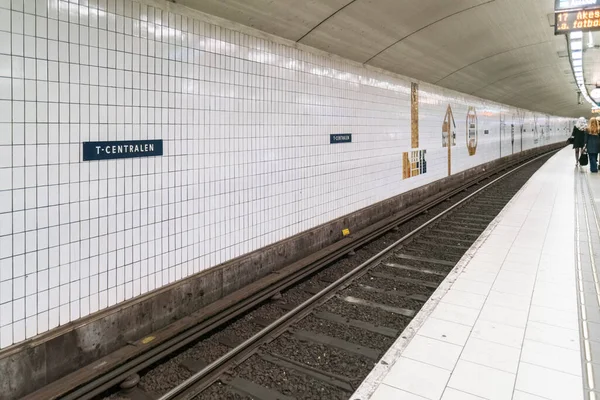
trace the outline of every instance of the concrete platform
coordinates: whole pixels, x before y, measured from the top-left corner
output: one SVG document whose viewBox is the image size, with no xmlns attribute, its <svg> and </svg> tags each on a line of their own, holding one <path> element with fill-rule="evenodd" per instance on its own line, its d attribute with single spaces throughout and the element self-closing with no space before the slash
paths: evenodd
<svg viewBox="0 0 600 400">
<path fill-rule="evenodd" d="M 479 400 L 600 399 L 600 288 L 598 274 L 600 267 L 600 216 L 597 209 L 600 198 L 600 176 L 590 174 L 587 168 L 575 169 L 572 149 L 564 149 L 551 158 L 529 181 L 489 226 L 351 398 L 355 400 Z"/>
</svg>

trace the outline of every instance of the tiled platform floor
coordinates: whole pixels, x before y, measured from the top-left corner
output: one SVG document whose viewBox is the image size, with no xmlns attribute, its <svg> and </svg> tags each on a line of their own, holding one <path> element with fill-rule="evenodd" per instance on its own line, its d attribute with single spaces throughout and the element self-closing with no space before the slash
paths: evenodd
<svg viewBox="0 0 600 400">
<path fill-rule="evenodd" d="M 600 392 L 593 391 L 600 386 L 600 364 L 595 364 L 600 358 L 600 288 L 597 271 L 600 267 L 600 223 L 593 200 L 600 202 L 600 177 L 575 168 L 572 150 L 564 149 L 551 158 L 530 180 L 481 236 L 430 300 L 351 398 L 355 400 L 477 400 L 528 400 L 555 399 L 559 400 L 600 399 Z"/>
</svg>

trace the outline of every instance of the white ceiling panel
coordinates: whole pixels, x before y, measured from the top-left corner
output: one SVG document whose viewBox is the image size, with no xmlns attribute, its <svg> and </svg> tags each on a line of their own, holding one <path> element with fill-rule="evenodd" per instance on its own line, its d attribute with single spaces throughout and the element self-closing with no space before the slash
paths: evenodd
<svg viewBox="0 0 600 400">
<path fill-rule="evenodd" d="M 565 36 L 555 36 L 552 24 L 554 0 L 288 0 L 179 0 L 180 4 L 362 63 L 466 93 L 509 104 L 555 115 L 576 116 L 590 113 L 589 105 L 577 105 L 577 88 L 570 70 Z M 584 65 L 588 82 L 600 82 L 600 48 L 586 50 Z"/>
</svg>

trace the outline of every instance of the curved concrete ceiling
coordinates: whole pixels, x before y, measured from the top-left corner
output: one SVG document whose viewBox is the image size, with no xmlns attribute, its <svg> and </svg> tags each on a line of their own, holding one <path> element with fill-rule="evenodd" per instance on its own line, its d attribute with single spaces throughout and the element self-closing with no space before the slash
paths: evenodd
<svg viewBox="0 0 600 400">
<path fill-rule="evenodd" d="M 577 90 L 567 54 L 567 42 L 565 36 L 554 36 L 553 19 L 554 0 L 285 0 L 178 0 L 177 2 L 192 8 L 362 63 L 462 92 L 523 108 L 556 115 L 570 116 L 589 115 L 590 105 L 577 105 Z"/>
</svg>

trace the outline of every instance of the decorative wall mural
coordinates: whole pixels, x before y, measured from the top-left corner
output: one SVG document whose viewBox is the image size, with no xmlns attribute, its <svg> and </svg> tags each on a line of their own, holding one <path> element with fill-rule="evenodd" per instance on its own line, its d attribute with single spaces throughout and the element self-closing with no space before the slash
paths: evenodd
<svg viewBox="0 0 600 400">
<path fill-rule="evenodd" d="M 511 154 L 514 153 L 514 147 L 515 133 L 516 117 L 513 113 L 512 115 L 511 126 L 510 134 L 511 132 Z"/>
<path fill-rule="evenodd" d="M 419 150 L 419 102 L 418 83 L 412 83 L 411 87 L 411 152 L 403 152 L 403 179 L 409 178 L 423 174 L 426 172 L 426 150 Z"/>
<path fill-rule="evenodd" d="M 537 114 L 533 114 L 533 138 L 534 144 L 538 144 L 540 135 L 539 133 L 539 129 L 538 124 L 539 118 Z"/>
<path fill-rule="evenodd" d="M 444 120 L 442 127 L 442 146 L 447 148 L 448 150 L 447 165 L 448 163 L 448 176 L 452 175 L 451 174 L 451 147 L 456 145 L 456 124 L 454 118 L 452 109 L 450 103 L 447 108 Z"/>
<path fill-rule="evenodd" d="M 469 155 L 471 156 L 475 155 L 477 147 L 478 135 L 478 123 L 476 111 L 474 107 L 470 106 L 467 113 L 466 120 L 466 142 L 468 150 Z"/>
<path fill-rule="evenodd" d="M 451 146 L 456 146 L 456 126 L 451 105 L 448 105 L 442 127 L 442 147 L 448 147 L 449 137 L 451 141 Z"/>
<path fill-rule="evenodd" d="M 417 176 L 427 173 L 426 150 L 414 150 L 409 152 L 405 152 L 403 155 L 403 178 L 405 179 Z"/>
<path fill-rule="evenodd" d="M 504 144 L 507 138 L 506 137 L 506 117 L 505 113 L 501 112 L 500 115 L 500 122 L 499 126 L 500 136 L 500 152 L 501 156 L 503 155 L 502 151 L 503 145 Z"/>
<path fill-rule="evenodd" d="M 520 151 L 522 151 L 523 147 L 523 136 L 525 129 L 525 112 L 519 109 L 518 114 L 519 125 L 520 143 Z"/>
</svg>

